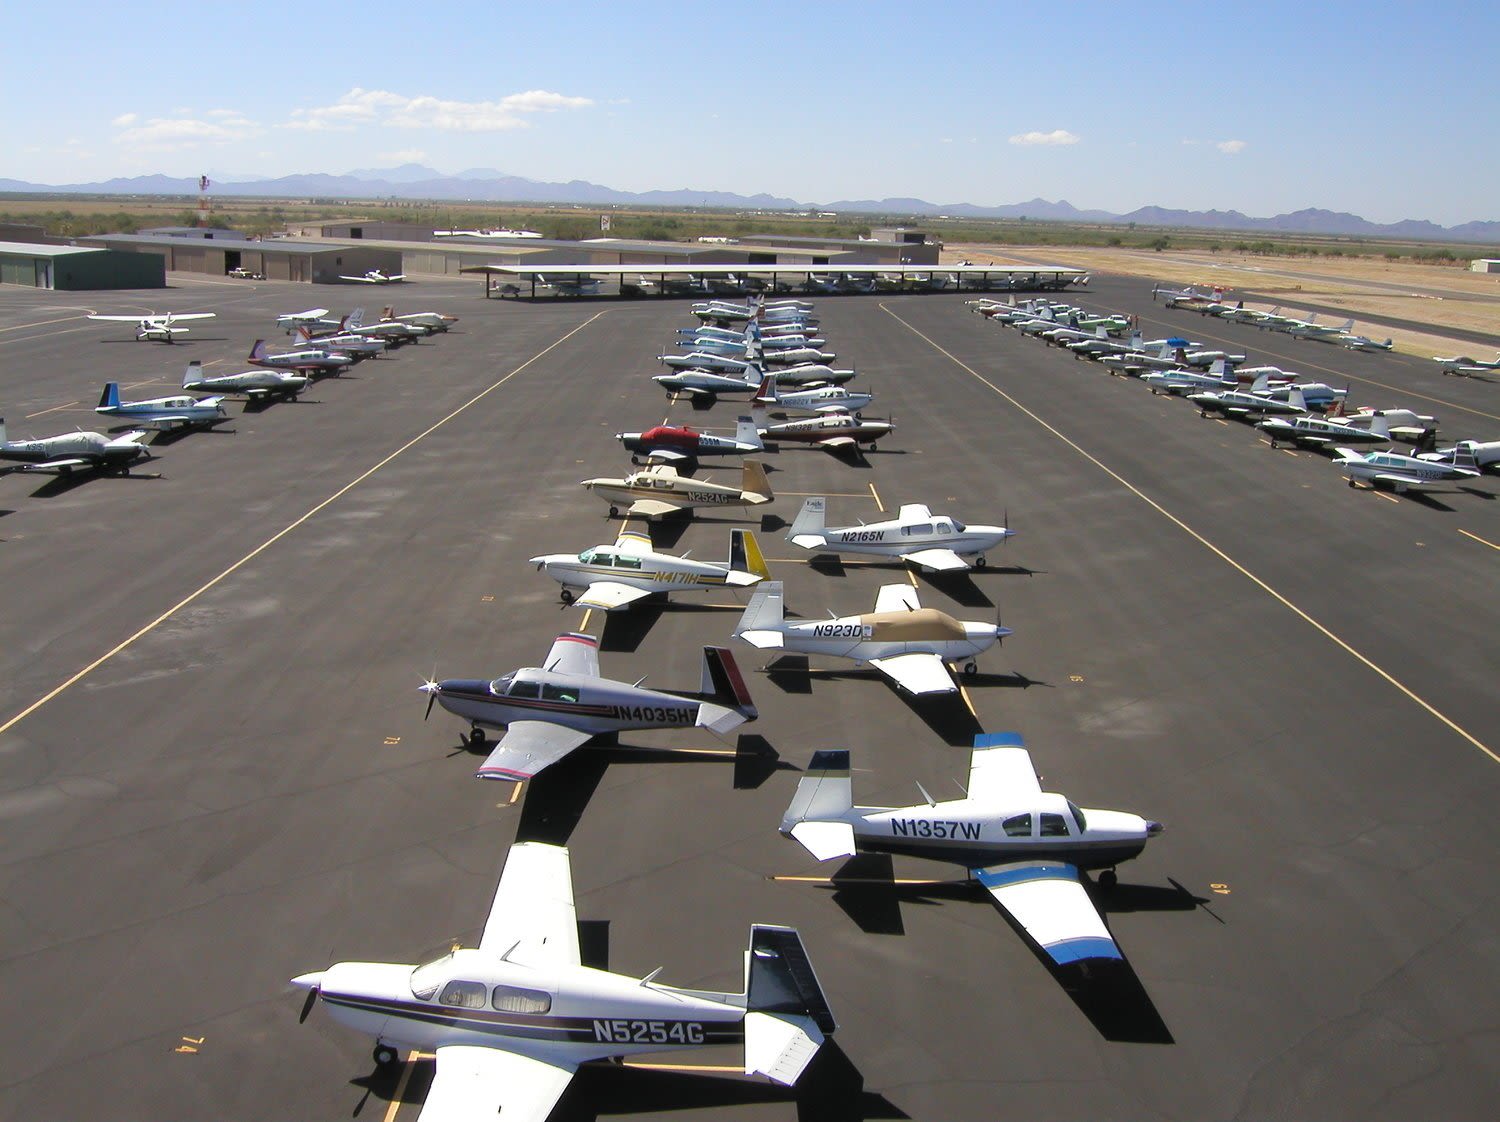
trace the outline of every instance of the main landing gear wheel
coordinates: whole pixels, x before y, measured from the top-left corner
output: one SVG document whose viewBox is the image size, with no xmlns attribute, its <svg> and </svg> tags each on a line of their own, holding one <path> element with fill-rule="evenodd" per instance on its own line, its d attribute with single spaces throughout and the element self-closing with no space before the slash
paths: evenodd
<svg viewBox="0 0 1500 1122">
<path fill-rule="evenodd" d="M 987 565 L 987 560 L 985 555 L 981 554 L 975 557 L 975 566 L 979 569 L 984 569 Z"/>
<path fill-rule="evenodd" d="M 482 745 L 485 741 L 485 734 L 484 730 L 476 726 L 471 729 L 468 735 L 468 740 L 471 745 L 476 746 Z"/>
<path fill-rule="evenodd" d="M 389 1068 L 397 1062 L 398 1054 L 397 1049 L 379 1042 L 373 1049 L 372 1058 L 375 1064 L 381 1068 Z"/>
<path fill-rule="evenodd" d="M 611 505 L 609 508 L 609 516 L 612 518 L 618 516 L 619 510 L 617 506 Z"/>
<path fill-rule="evenodd" d="M 571 589 L 563 588 L 560 593 L 561 600 L 566 604 L 571 604 L 575 599 L 575 594 Z"/>
<path fill-rule="evenodd" d="M 1110 890 L 1115 888 L 1117 884 L 1117 872 L 1113 869 L 1106 869 L 1099 874 L 1098 879 L 1098 883 L 1103 889 Z"/>
<path fill-rule="evenodd" d="M 963 665 L 963 676 L 971 678 L 977 675 L 978 670 L 976 661 L 970 660 Z"/>
</svg>

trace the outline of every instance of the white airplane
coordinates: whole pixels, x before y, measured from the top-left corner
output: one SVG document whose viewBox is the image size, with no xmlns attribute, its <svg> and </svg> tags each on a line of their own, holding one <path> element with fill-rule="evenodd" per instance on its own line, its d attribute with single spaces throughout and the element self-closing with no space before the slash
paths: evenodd
<svg viewBox="0 0 1500 1122">
<path fill-rule="evenodd" d="M 759 435 L 765 440 L 775 443 L 799 443 L 815 445 L 825 450 L 838 453 L 857 453 L 861 444 L 866 444 L 873 452 L 878 441 L 894 432 L 893 421 L 870 419 L 843 412 L 824 413 L 816 416 L 767 425 L 764 407 L 757 405 L 752 411 Z"/>
<path fill-rule="evenodd" d="M 432 311 L 426 311 L 396 315 L 392 309 L 387 309 L 385 318 L 393 321 L 425 328 L 431 332 L 447 332 L 460 318 L 454 315 Z"/>
<path fill-rule="evenodd" d="M 1473 457 L 1476 467 L 1481 470 L 1500 464 L 1500 440 L 1483 442 L 1470 440 L 1465 440 L 1445 449 L 1434 449 L 1430 451 L 1419 451 L 1416 456 L 1420 459 L 1432 459 L 1443 462 L 1455 457 L 1459 448 L 1466 449 L 1469 455 Z"/>
<path fill-rule="evenodd" d="M 242 394 L 254 401 L 272 397 L 295 398 L 312 382 L 310 377 L 300 373 L 290 373 L 269 369 L 250 370 L 234 374 L 218 375 L 204 375 L 201 361 L 195 360 L 187 364 L 182 383 L 183 390 L 215 392 L 223 394 Z"/>
<path fill-rule="evenodd" d="M 190 329 L 175 325 L 182 322 L 203 320 L 216 317 L 216 313 L 167 313 L 159 315 L 140 316 L 91 314 L 86 317 L 91 321 L 132 323 L 136 325 L 136 341 L 146 340 L 170 343 L 175 342 L 175 335 L 188 333 Z"/>
<path fill-rule="evenodd" d="M 1196 309 L 1221 304 L 1224 292 L 1223 286 L 1215 286 L 1208 292 L 1200 292 L 1191 285 L 1184 289 L 1175 289 L 1158 284 L 1152 290 L 1153 301 L 1161 297 L 1166 307 L 1186 307 Z"/>
<path fill-rule="evenodd" d="M 521 668 L 495 679 L 452 679 L 426 682 L 419 688 L 428 695 L 427 716 L 435 703 L 471 723 L 470 744 L 484 744 L 486 728 L 507 728 L 505 733 L 475 774 L 477 778 L 518 781 L 529 778 L 597 736 L 624 731 L 700 727 L 722 736 L 758 715 L 730 650 L 716 647 L 704 647 L 699 694 L 652 690 L 600 677 L 597 637 L 582 633 L 565 633 L 555 640 L 543 666 Z"/>
<path fill-rule="evenodd" d="M 713 398 L 726 394 L 754 393 L 759 385 L 758 368 L 748 365 L 724 370 L 704 369 L 690 366 L 682 369 L 674 369 L 671 373 L 653 376 L 652 380 L 670 394 L 684 393 L 694 397 Z"/>
<path fill-rule="evenodd" d="M 871 851 L 961 863 L 998 905 L 1055 964 L 1062 965 L 1090 959 L 1122 959 L 1122 955 L 1085 888 L 1082 873 L 1098 869 L 1101 886 L 1114 887 L 1116 866 L 1139 855 L 1149 840 L 1163 833 L 1163 824 L 1126 812 L 1080 808 L 1060 794 L 1044 792 L 1020 734 L 1011 732 L 975 736 L 965 797 L 938 803 L 919 786 L 924 802 L 895 808 L 853 805 L 848 750 L 816 751 L 781 822 L 780 833 L 801 843 L 819 862 Z"/>
<path fill-rule="evenodd" d="M 1299 388 L 1293 387 L 1284 400 L 1270 395 L 1262 388 L 1253 388 L 1248 391 L 1233 389 L 1186 394 L 1187 399 L 1198 407 L 1202 416 L 1207 417 L 1214 411 L 1229 417 L 1243 419 L 1249 416 L 1292 415 L 1304 413 L 1308 410 Z"/>
<path fill-rule="evenodd" d="M 1381 342 L 1362 335 L 1350 333 L 1344 333 L 1336 339 L 1339 344 L 1348 349 L 1364 351 L 1392 351 L 1394 346 L 1393 339 L 1389 338 Z"/>
<path fill-rule="evenodd" d="M 376 322 L 368 324 L 364 322 L 364 307 L 356 307 L 342 325 L 344 331 L 351 334 L 383 338 L 394 344 L 415 342 L 433 333 L 433 329 L 421 324 L 397 321 L 389 318 L 390 308 L 383 309 Z"/>
<path fill-rule="evenodd" d="M 210 427 L 228 419 L 222 396 L 203 398 L 181 395 L 129 402 L 121 401 L 118 382 L 107 382 L 95 410 L 98 414 L 113 418 L 123 418 L 150 428 L 166 430 L 196 426 Z"/>
<path fill-rule="evenodd" d="M 69 475 L 75 469 L 118 472 L 128 476 L 132 464 L 139 460 L 151 458 L 151 452 L 142 442 L 148 434 L 145 430 L 137 430 L 113 437 L 94 432 L 78 431 L 35 440 L 9 440 L 4 418 L 0 416 L 0 461 L 9 461 L 21 465 L 9 471 L 43 471 Z"/>
<path fill-rule="evenodd" d="M 336 373 L 354 364 L 357 358 L 347 353 L 327 350 L 316 347 L 284 352 L 270 353 L 264 340 L 257 338 L 246 360 L 252 365 L 269 369 L 301 371 L 313 373 Z"/>
<path fill-rule="evenodd" d="M 337 351 L 358 359 L 378 356 L 394 345 L 393 341 L 374 335 L 364 335 L 345 332 L 335 332 L 313 336 L 305 325 L 296 327 L 292 333 L 294 344 L 304 350 Z"/>
<path fill-rule="evenodd" d="M 433 231 L 434 237 L 454 237 L 461 236 L 492 239 L 536 239 L 545 236 L 540 232 L 524 229 L 502 228 L 471 230 L 462 230 L 454 229 Z"/>
<path fill-rule="evenodd" d="M 1316 323 L 1316 315 L 1310 315 L 1308 320 L 1285 328 L 1286 332 L 1294 337 L 1322 341 L 1337 341 L 1344 336 L 1352 333 L 1354 320 L 1350 318 L 1338 327 Z"/>
<path fill-rule="evenodd" d="M 455 1122 L 502 1118 L 507 1122 L 545 1122 L 581 1063 L 639 1053 L 743 1042 L 745 1074 L 761 1074 L 783 1085 L 794 1085 L 836 1024 L 795 928 L 753 924 L 744 960 L 744 993 L 724 993 L 675 987 L 656 981 L 660 968 L 642 978 L 582 966 L 569 851 L 535 841 L 512 845 L 477 947 L 457 949 L 422 966 L 346 961 L 291 980 L 308 992 L 301 1017 L 304 1021 L 319 996 L 334 1020 L 375 1038 L 374 1061 L 387 1069 L 397 1061 L 399 1046 L 435 1053 L 436 1070 L 421 1113 L 424 1122 Z"/>
<path fill-rule="evenodd" d="M 1377 423 L 1383 424 L 1391 439 L 1413 442 L 1425 440 L 1430 432 L 1435 435 L 1438 424 L 1437 416 L 1418 414 L 1408 409 L 1383 409 L 1363 407 L 1351 413 L 1346 408 L 1347 398 L 1340 398 L 1334 402 L 1325 415 L 1352 427 L 1368 429 Z"/>
<path fill-rule="evenodd" d="M 1015 534 L 1005 526 L 967 525 L 947 515 L 934 516 L 925 504 L 903 504 L 894 519 L 851 527 L 833 528 L 825 527 L 826 497 L 816 496 L 807 498 L 787 534 L 787 540 L 800 547 L 816 552 L 828 552 L 901 559 L 930 571 L 968 570 L 969 564 L 964 558 L 973 558 L 977 569 L 987 566 L 986 552 Z"/>
<path fill-rule="evenodd" d="M 343 319 L 328 319 L 330 310 L 326 308 L 315 308 L 300 312 L 280 314 L 275 318 L 276 325 L 285 329 L 289 335 L 298 326 L 305 326 L 311 330 L 321 328 L 338 329 L 343 326 Z"/>
<path fill-rule="evenodd" d="M 755 404 L 793 413 L 815 414 L 836 413 L 849 413 L 857 415 L 873 401 L 873 394 L 851 391 L 839 386 L 827 386 L 798 390 L 783 390 L 779 388 L 780 374 L 771 371 L 761 380 L 753 400 Z"/>
<path fill-rule="evenodd" d="M 784 612 L 782 581 L 767 581 L 758 585 L 733 635 L 760 649 L 833 656 L 872 666 L 908 692 L 920 696 L 958 691 L 947 664 L 963 660 L 965 675 L 978 673 L 974 657 L 1012 631 L 996 624 L 958 621 L 943 611 L 921 607 L 915 589 L 907 583 L 886 585 L 879 588 L 873 613 L 819 620 L 787 621 Z"/>
<path fill-rule="evenodd" d="M 1433 355 L 1433 360 L 1441 365 L 1445 375 L 1451 374 L 1456 376 L 1465 377 L 1497 370 L 1500 370 L 1500 353 L 1497 353 L 1497 358 L 1491 361 L 1479 360 L 1466 356 L 1442 357 Z"/>
<path fill-rule="evenodd" d="M 1468 442 L 1462 442 L 1442 455 L 1428 454 L 1430 458 L 1411 456 L 1390 452 L 1360 453 L 1348 447 L 1336 447 L 1336 463 L 1345 476 L 1351 488 L 1363 483 L 1372 488 L 1388 487 L 1399 493 L 1413 487 L 1422 487 L 1444 482 L 1475 478 L 1481 475 L 1472 449 L 1465 447 Z"/>
<path fill-rule="evenodd" d="M 775 497 L 762 462 L 748 459 L 743 463 L 739 485 L 718 484 L 683 476 L 671 465 L 653 465 L 622 478 L 599 477 L 581 481 L 580 485 L 608 502 L 610 517 L 620 514 L 620 505 L 627 503 L 626 515 L 652 518 L 683 512 L 695 507 L 751 507 L 770 503 Z"/>
<path fill-rule="evenodd" d="M 1282 442 L 1322 449 L 1342 444 L 1389 444 L 1392 438 L 1384 418 L 1373 418 L 1369 425 L 1357 426 L 1338 418 L 1308 415 L 1287 418 L 1269 417 L 1256 424 L 1269 438 L 1271 448 L 1278 448 Z"/>
<path fill-rule="evenodd" d="M 614 435 L 631 453 L 631 463 L 639 463 L 642 455 L 651 463 L 692 463 L 706 456 L 745 455 L 763 451 L 765 447 L 752 417 L 742 416 L 737 419 L 736 435 L 732 438 L 703 432 L 687 426 L 658 425 L 642 432 L 622 432 Z"/>
<path fill-rule="evenodd" d="M 1149 372 L 1140 374 L 1140 381 L 1150 389 L 1153 395 L 1161 393 L 1181 395 L 1190 390 L 1198 391 L 1231 389 L 1239 384 L 1223 360 L 1216 360 L 1206 373 L 1187 369 Z"/>
<path fill-rule="evenodd" d="M 562 586 L 561 600 L 582 607 L 611 611 L 627 607 L 651 595 L 690 591 L 710 591 L 753 586 L 771 575 L 752 531 L 737 528 L 730 531 L 729 559 L 725 562 L 707 562 L 655 551 L 648 529 L 634 529 L 627 521 L 612 545 L 602 544 L 578 554 L 542 555 L 528 560 Z"/>
<path fill-rule="evenodd" d="M 559 275 L 537 274 L 536 283 L 538 287 L 549 290 L 556 295 L 576 296 L 593 295 L 599 292 L 602 280 L 585 275 Z"/>
<path fill-rule="evenodd" d="M 350 282 L 380 285 L 405 281 L 405 274 L 386 274 L 381 270 L 375 267 L 358 276 L 340 275 L 339 279 Z"/>
</svg>

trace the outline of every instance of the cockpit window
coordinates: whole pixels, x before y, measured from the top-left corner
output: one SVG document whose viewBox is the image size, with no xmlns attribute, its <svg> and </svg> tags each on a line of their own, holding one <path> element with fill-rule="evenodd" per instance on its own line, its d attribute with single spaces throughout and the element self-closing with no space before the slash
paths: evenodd
<svg viewBox="0 0 1500 1122">
<path fill-rule="evenodd" d="M 545 992 L 510 986 L 501 985 L 494 988 L 492 999 L 492 1007 L 497 1011 L 528 1014 L 547 1014 L 551 1006 L 551 995 Z"/>
<path fill-rule="evenodd" d="M 564 687 L 552 684 L 543 684 L 541 695 L 544 700 L 574 703 L 578 702 L 578 692 L 576 688 L 570 687 Z"/>
<path fill-rule="evenodd" d="M 965 524 L 955 519 L 951 523 L 954 532 L 961 534 L 966 532 L 967 528 Z"/>
<path fill-rule="evenodd" d="M 420 1000 L 431 1000 L 439 987 L 449 974 L 449 968 L 453 957 L 451 953 L 432 962 L 415 968 L 409 978 L 413 996 Z"/>
<path fill-rule="evenodd" d="M 626 569 L 640 570 L 643 567 L 640 558 L 626 555 L 617 555 L 614 560 L 614 566 L 619 568 Z"/>
<path fill-rule="evenodd" d="M 1040 835 L 1044 837 L 1063 836 L 1068 836 L 1069 832 L 1065 817 L 1061 814 L 1049 813 L 1041 813 L 1040 818 Z"/>
<path fill-rule="evenodd" d="M 1087 828 L 1086 821 L 1083 811 L 1075 804 L 1068 800 L 1067 805 L 1075 820 L 1080 833 L 1084 832 Z"/>
<path fill-rule="evenodd" d="M 1032 816 L 1028 814 L 1022 814 L 1005 819 L 1002 824 L 1005 835 L 1013 837 L 1030 837 L 1032 832 Z"/>
<path fill-rule="evenodd" d="M 463 1008 L 482 1008 L 486 1005 L 487 988 L 482 982 L 455 979 L 450 981 L 444 986 L 438 999 L 440 1004 Z"/>
<path fill-rule="evenodd" d="M 540 696 L 540 687 L 537 682 L 526 680 L 517 680 L 512 682 L 508 692 L 508 696 L 518 698 L 536 698 Z"/>
</svg>

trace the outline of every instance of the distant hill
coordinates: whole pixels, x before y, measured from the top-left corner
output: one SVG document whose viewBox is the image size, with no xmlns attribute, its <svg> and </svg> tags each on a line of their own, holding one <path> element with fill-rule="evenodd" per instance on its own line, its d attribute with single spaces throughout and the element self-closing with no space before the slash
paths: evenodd
<svg viewBox="0 0 1500 1122">
<path fill-rule="evenodd" d="M 343 175 L 317 173 L 213 183 L 211 193 L 218 196 L 294 198 L 388 198 L 450 201 L 734 208 L 769 210 L 816 210 L 920 217 L 999 218 L 1180 227 L 1240 231 L 1500 243 L 1500 221 L 1473 221 L 1449 228 L 1418 218 L 1387 224 L 1374 223 L 1350 213 L 1311 208 L 1263 219 L 1234 211 L 1194 211 L 1145 206 L 1123 215 L 1101 210 L 1079 210 L 1063 199 L 1055 202 L 1037 198 L 1023 203 L 989 206 L 961 202 L 937 204 L 909 197 L 808 203 L 765 194 L 749 195 L 685 188 L 639 192 L 622 191 L 586 181 L 544 182 L 506 174 L 493 168 L 475 168 L 451 176 L 411 162 L 392 169 L 358 169 Z M 197 179 L 149 175 L 91 183 L 46 185 L 0 178 L 0 192 L 67 194 L 156 195 L 197 195 Z"/>
</svg>

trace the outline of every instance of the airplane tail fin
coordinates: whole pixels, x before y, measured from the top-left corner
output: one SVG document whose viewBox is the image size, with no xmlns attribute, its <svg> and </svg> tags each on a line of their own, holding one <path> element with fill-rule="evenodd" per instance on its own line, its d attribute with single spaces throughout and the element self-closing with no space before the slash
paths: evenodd
<svg viewBox="0 0 1500 1122">
<path fill-rule="evenodd" d="M 772 635 L 778 640 L 784 623 L 784 611 L 783 584 L 779 581 L 765 581 L 757 586 L 733 634 L 743 637 L 749 633 L 765 633 L 760 636 L 764 642 L 756 642 L 757 646 L 780 646 L 779 641 L 772 641 Z"/>
<path fill-rule="evenodd" d="M 776 378 L 774 374 L 764 374 L 760 380 L 753 400 L 758 403 L 767 404 L 772 404 L 776 402 L 777 396 Z M 759 371 L 752 366 L 747 368 L 747 374 L 751 371 Z"/>
<path fill-rule="evenodd" d="M 1213 361 L 1210 366 L 1208 373 L 1223 380 L 1229 376 L 1227 361 L 1221 358 Z"/>
<path fill-rule="evenodd" d="M 752 416 L 739 416 L 737 420 L 736 438 L 739 442 L 751 445 L 757 450 L 763 449 L 764 445 L 759 433 L 757 425 Z"/>
<path fill-rule="evenodd" d="M 731 530 L 731 536 L 729 560 L 729 571 L 747 573 L 760 577 L 763 581 L 770 579 L 770 573 L 753 531 L 737 528 Z"/>
<path fill-rule="evenodd" d="M 252 361 L 262 358 L 266 349 L 264 339 L 257 339 L 254 343 L 248 357 Z"/>
<path fill-rule="evenodd" d="M 98 408 L 117 408 L 120 404 L 119 385 L 115 382 L 108 382 L 105 386 L 98 404 Z"/>
<path fill-rule="evenodd" d="M 838 1027 L 796 929 L 788 927 L 753 924 L 745 959 L 745 1074 L 762 1074 L 786 1086 L 794 1085 L 826 1039 Z"/>
<path fill-rule="evenodd" d="M 822 496 L 814 496 L 806 499 L 787 535 L 787 540 L 794 541 L 804 535 L 822 539 L 826 523 L 826 498 Z"/>
<path fill-rule="evenodd" d="M 1377 416 L 1371 418 L 1368 430 L 1372 435 L 1381 438 L 1389 439 L 1389 426 L 1385 416 Z M 1328 415 L 1332 417 L 1333 413 L 1331 409 Z M 1343 404 L 1340 400 L 1339 405 Z"/>
<path fill-rule="evenodd" d="M 796 827 L 804 823 L 843 823 L 844 816 L 852 809 L 852 786 L 849 750 L 845 749 L 815 751 L 807 769 L 800 779 L 792 800 L 783 816 L 780 829 L 783 834 L 795 837 L 805 845 L 810 843 L 797 836 Z"/>
<path fill-rule="evenodd" d="M 1288 403 L 1293 407 L 1304 412 L 1307 412 L 1307 405 L 1302 391 L 1299 387 L 1293 386 L 1288 393 Z"/>
<path fill-rule="evenodd" d="M 1269 388 L 1269 375 L 1265 374 L 1257 376 L 1251 386 L 1251 392 L 1258 393 L 1263 392 Z"/>
<path fill-rule="evenodd" d="M 715 704 L 700 707 L 704 710 L 716 710 L 737 718 L 725 728 L 718 727 L 719 721 L 712 719 L 712 715 L 700 711 L 698 723 L 719 732 L 727 731 L 748 719 L 754 719 L 759 715 L 732 652 L 728 648 L 705 646 L 703 650 L 700 693 Z"/>
<path fill-rule="evenodd" d="M 202 377 L 202 365 L 201 360 L 194 360 L 189 362 L 185 368 L 182 383 L 184 389 L 197 380 Z"/>
<path fill-rule="evenodd" d="M 294 331 L 294 338 L 297 343 L 302 344 L 306 344 L 312 342 L 312 335 L 306 324 L 299 324 Z"/>
<path fill-rule="evenodd" d="M 747 459 L 743 464 L 741 488 L 742 492 L 761 497 L 761 501 L 770 502 L 775 498 L 762 462 Z"/>
<path fill-rule="evenodd" d="M 364 325 L 364 308 L 361 306 L 353 309 L 347 318 L 347 326 L 351 329 L 357 328 Z"/>
<path fill-rule="evenodd" d="M 1449 460 L 1453 467 L 1478 472 L 1479 468 L 1475 454 L 1475 442 L 1471 440 L 1464 440 L 1457 443 L 1451 453 Z"/>
<path fill-rule="evenodd" d="M 1346 397 L 1340 397 L 1335 399 L 1324 416 L 1330 419 L 1339 418 L 1345 416 L 1347 399 Z"/>
<path fill-rule="evenodd" d="M 3 446 L 8 441 L 5 419 L 0 416 L 0 446 Z"/>
</svg>

